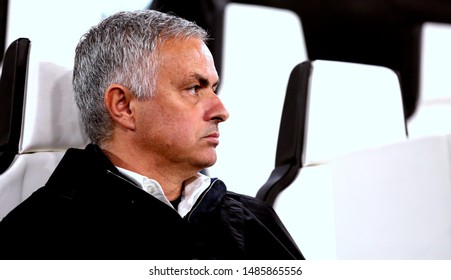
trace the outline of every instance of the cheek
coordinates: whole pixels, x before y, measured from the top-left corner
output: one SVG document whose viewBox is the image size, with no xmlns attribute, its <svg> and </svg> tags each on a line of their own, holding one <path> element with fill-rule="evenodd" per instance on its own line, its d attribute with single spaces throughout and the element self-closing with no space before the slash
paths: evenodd
<svg viewBox="0 0 451 280">
<path fill-rule="evenodd" d="M 158 114 L 144 114 L 140 120 L 139 118 L 140 126 L 140 133 L 144 141 L 149 141 L 154 144 L 158 143 L 169 146 L 177 145 L 181 143 L 185 143 L 188 144 L 196 133 L 197 129 L 189 117 L 184 115 L 175 113 L 165 114 L 163 111 Z"/>
<path fill-rule="evenodd" d="M 169 120 L 168 120 L 166 124 L 162 129 L 166 129 L 166 133 L 172 135 L 172 140 L 178 142 L 185 142 L 191 140 L 196 133 L 198 129 L 194 126 L 192 120 L 190 123 L 189 119 L 177 117 L 175 117 Z"/>
<path fill-rule="evenodd" d="M 193 141 L 195 141 L 200 129 L 199 124 L 199 112 L 188 106 L 183 106 L 176 102 L 160 102 L 142 104 L 139 109 L 139 114 L 135 117 L 138 124 L 139 134 L 142 141 L 158 143 L 165 146 L 181 144 L 188 145 Z"/>
</svg>

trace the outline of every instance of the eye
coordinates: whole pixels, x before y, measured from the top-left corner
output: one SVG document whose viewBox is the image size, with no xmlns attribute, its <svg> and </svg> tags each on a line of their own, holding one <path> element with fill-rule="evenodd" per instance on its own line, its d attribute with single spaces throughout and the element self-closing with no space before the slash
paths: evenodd
<svg viewBox="0 0 451 280">
<path fill-rule="evenodd" d="M 192 86 L 187 88 L 188 93 L 193 94 L 193 95 L 198 93 L 199 89 L 200 91 L 200 86 L 198 85 L 194 85 Z"/>
</svg>

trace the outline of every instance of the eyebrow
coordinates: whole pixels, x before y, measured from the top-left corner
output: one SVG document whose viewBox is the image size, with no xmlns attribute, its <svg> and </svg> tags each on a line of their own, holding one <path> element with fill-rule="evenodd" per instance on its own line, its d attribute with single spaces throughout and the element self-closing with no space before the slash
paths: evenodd
<svg viewBox="0 0 451 280">
<path fill-rule="evenodd" d="M 219 84 L 219 77 L 218 79 L 215 83 L 211 85 L 211 84 L 208 79 L 201 75 L 197 73 L 195 73 L 191 75 L 190 78 L 193 78 L 197 80 L 203 86 L 208 86 L 217 87 Z"/>
</svg>

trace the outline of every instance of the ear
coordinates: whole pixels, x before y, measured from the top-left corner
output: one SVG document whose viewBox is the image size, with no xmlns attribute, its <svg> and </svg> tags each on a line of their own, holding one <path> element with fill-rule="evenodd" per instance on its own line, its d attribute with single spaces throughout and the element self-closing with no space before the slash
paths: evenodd
<svg viewBox="0 0 451 280">
<path fill-rule="evenodd" d="M 133 130 L 136 128 L 134 116 L 131 104 L 132 100 L 134 100 L 134 96 L 129 89 L 121 85 L 117 84 L 112 84 L 106 89 L 104 97 L 104 102 L 107 109 L 111 117 L 114 121 L 122 126 L 127 129 Z"/>
</svg>

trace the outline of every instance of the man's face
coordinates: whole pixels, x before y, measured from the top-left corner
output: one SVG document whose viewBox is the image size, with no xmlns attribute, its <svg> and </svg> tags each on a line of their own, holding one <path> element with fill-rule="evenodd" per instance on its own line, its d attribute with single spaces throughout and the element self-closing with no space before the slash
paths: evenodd
<svg viewBox="0 0 451 280">
<path fill-rule="evenodd" d="M 162 45 L 160 51 L 161 64 L 157 76 L 156 93 L 155 97 L 138 103 L 137 129 L 140 138 L 139 142 L 142 147 L 163 168 L 176 168 L 182 170 L 197 171 L 210 166 L 216 162 L 216 147 L 219 143 L 219 135 L 218 124 L 228 118 L 228 113 L 215 92 L 218 85 L 218 76 L 211 53 L 202 41 L 194 38 L 183 40 L 169 40 Z"/>
</svg>

